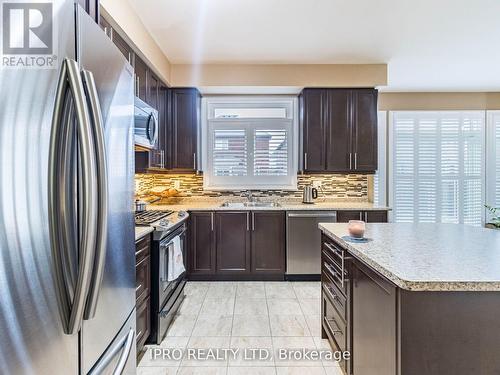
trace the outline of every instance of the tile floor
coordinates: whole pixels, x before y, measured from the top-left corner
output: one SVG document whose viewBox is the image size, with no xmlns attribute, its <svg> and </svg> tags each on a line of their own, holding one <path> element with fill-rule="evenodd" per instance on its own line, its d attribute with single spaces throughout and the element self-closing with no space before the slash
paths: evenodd
<svg viewBox="0 0 500 375">
<path fill-rule="evenodd" d="M 279 349 L 308 349 L 331 350 L 328 341 L 321 339 L 320 314 L 320 282 L 189 282 L 185 289 L 186 297 L 160 348 L 175 348 L 183 350 L 176 352 L 184 354 L 182 359 L 166 358 L 152 358 L 152 350 L 158 346 L 149 346 L 138 366 L 138 375 L 206 374 L 217 375 L 293 375 L 343 375 L 336 361 L 280 360 L 276 355 Z M 213 360 L 191 359 L 186 353 L 186 348 L 195 349 L 240 349 L 237 356 Z M 244 358 L 244 348 L 261 348 L 272 354 L 273 358 L 251 360 Z"/>
</svg>

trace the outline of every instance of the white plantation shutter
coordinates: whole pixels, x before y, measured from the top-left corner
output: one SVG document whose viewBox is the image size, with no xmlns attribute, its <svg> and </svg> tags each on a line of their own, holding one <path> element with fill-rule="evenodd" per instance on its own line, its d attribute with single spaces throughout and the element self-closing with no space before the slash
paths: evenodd
<svg viewBox="0 0 500 375">
<path fill-rule="evenodd" d="M 257 176 L 286 176 L 288 173 L 288 151 L 287 132 L 285 129 L 271 130 L 260 130 L 256 129 L 254 132 L 254 174 Z"/>
<path fill-rule="evenodd" d="M 392 164 L 392 179 L 393 220 L 397 222 L 425 222 L 464 223 L 474 225 L 481 225 L 483 216 L 484 188 L 484 112 L 475 111 L 467 112 L 446 111 L 442 112 L 431 112 L 427 111 L 411 112 L 393 112 L 392 135 L 393 139 Z"/>
<path fill-rule="evenodd" d="M 497 116 L 495 124 L 495 173 L 496 177 L 495 182 L 495 207 L 500 207 L 500 116 Z"/>
<path fill-rule="evenodd" d="M 500 111 L 488 111 L 487 154 L 487 170 L 486 174 L 487 180 L 487 195 L 486 200 L 488 205 L 495 207 L 500 207 Z M 490 218 L 488 213 L 487 220 Z"/>
<path fill-rule="evenodd" d="M 213 134 L 213 154 L 212 161 L 213 165 L 212 169 L 215 176 L 247 176 L 247 142 L 245 130 L 233 130 L 215 129 Z"/>
</svg>

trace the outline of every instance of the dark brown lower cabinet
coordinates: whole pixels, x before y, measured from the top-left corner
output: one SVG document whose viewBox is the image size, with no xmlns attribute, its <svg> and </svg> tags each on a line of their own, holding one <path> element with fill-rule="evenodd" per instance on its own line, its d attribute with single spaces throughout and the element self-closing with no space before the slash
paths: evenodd
<svg viewBox="0 0 500 375">
<path fill-rule="evenodd" d="M 337 222 L 345 223 L 351 220 L 362 220 L 368 223 L 370 222 L 375 223 L 383 223 L 388 222 L 388 216 L 386 210 L 377 210 L 359 211 L 355 210 L 351 211 L 345 211 L 337 211 Z"/>
<path fill-rule="evenodd" d="M 358 262 L 354 262 L 353 269 L 352 315 L 353 366 L 353 374 L 361 374 L 380 375 L 397 374 L 397 354 L 396 347 L 397 339 L 396 326 L 397 296 L 396 287 L 385 279 L 367 267 Z"/>
<path fill-rule="evenodd" d="M 250 273 L 250 261 L 251 257 L 250 252 L 250 212 L 227 212 L 215 212 L 216 224 L 216 272 L 220 274 L 245 274 Z"/>
<path fill-rule="evenodd" d="M 222 211 L 214 212 L 192 211 L 190 215 L 189 233 L 188 277 L 192 280 L 283 280 L 285 271 L 285 213 L 278 211 Z"/>
<path fill-rule="evenodd" d="M 143 356 L 145 343 L 149 336 L 151 323 L 150 308 L 150 296 L 151 276 L 150 253 L 151 244 L 150 236 L 148 235 L 136 241 L 136 337 L 137 357 Z"/>
<path fill-rule="evenodd" d="M 251 235 L 252 273 L 257 274 L 284 274 L 285 270 L 285 240 L 286 236 L 285 217 L 284 212 L 276 211 L 255 211 L 251 213 Z"/>
<path fill-rule="evenodd" d="M 145 343 L 149 336 L 151 327 L 151 321 L 150 317 L 151 313 L 149 299 L 142 301 L 142 303 L 136 307 L 136 334 L 137 356 L 138 358 L 144 354 L 144 347 Z"/>
<path fill-rule="evenodd" d="M 190 221 L 188 227 L 189 248 L 188 257 L 188 274 L 192 276 L 201 275 L 203 276 L 215 274 L 216 269 L 215 242 L 215 212 L 203 212 L 190 212 Z"/>
</svg>

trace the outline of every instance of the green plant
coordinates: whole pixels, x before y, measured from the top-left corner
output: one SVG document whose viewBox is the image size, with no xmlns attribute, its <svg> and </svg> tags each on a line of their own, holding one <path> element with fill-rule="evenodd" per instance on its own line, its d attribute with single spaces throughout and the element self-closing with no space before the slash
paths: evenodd
<svg viewBox="0 0 500 375">
<path fill-rule="evenodd" d="M 500 207 L 495 207 L 497 208 L 487 205 L 485 205 L 486 209 L 488 210 L 491 215 L 491 218 L 488 224 L 490 224 L 494 226 L 496 228 L 500 228 Z"/>
</svg>

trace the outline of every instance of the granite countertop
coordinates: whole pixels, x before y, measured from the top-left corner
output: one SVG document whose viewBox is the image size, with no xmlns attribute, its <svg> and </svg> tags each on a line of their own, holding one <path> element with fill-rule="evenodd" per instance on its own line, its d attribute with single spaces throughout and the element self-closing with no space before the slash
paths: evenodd
<svg viewBox="0 0 500 375">
<path fill-rule="evenodd" d="M 414 291 L 500 291 L 500 231 L 457 224 L 414 224 L 398 223 L 366 224 L 366 237 L 373 240 L 366 243 L 352 243 L 341 239 L 348 233 L 347 224 L 335 223 L 318 224 L 321 230 L 346 248 L 356 257 L 403 289 Z"/>
<path fill-rule="evenodd" d="M 215 210 L 220 211 L 224 210 L 229 211 L 250 210 L 254 211 L 263 210 L 277 211 L 278 210 L 290 211 L 297 210 L 361 210 L 390 210 L 390 208 L 385 206 L 376 206 L 371 203 L 366 202 L 346 201 L 320 201 L 313 204 L 305 204 L 298 201 L 260 200 L 263 202 L 277 202 L 281 205 L 277 207 L 273 206 L 267 207 L 224 207 L 220 206 L 227 200 L 208 200 L 191 201 L 187 200 L 174 204 L 152 204 L 147 206 L 147 210 L 163 210 L 168 209 L 176 211 L 213 211 Z M 237 201 L 241 203 L 246 201 Z"/>
<path fill-rule="evenodd" d="M 135 226 L 135 241 L 136 241 L 148 234 L 154 231 L 154 228 L 150 226 Z"/>
</svg>

